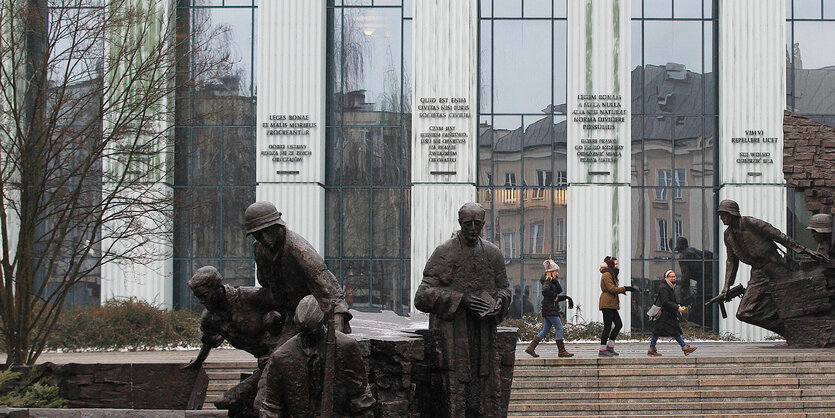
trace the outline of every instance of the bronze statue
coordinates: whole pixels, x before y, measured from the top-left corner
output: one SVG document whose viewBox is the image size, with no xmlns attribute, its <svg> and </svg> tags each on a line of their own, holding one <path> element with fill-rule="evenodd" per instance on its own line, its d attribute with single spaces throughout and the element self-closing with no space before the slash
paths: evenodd
<svg viewBox="0 0 835 418">
<path fill-rule="evenodd" d="M 778 305 L 772 295 L 774 281 L 789 280 L 793 274 L 790 264 L 780 255 L 775 241 L 798 253 L 807 254 L 818 260 L 826 260 L 825 256 L 815 251 L 810 250 L 784 234 L 768 223 L 759 219 L 740 215 L 738 203 L 731 200 L 724 200 L 719 204 L 718 213 L 720 218 L 727 227 L 724 234 L 724 240 L 727 250 L 726 274 L 724 287 L 720 295 L 725 299 L 731 286 L 735 282 L 738 266 L 740 261 L 751 266 L 751 276 L 737 312 L 737 318 L 745 322 L 765 328 L 779 334 L 784 335 L 785 329 L 784 319 L 778 314 Z"/>
<path fill-rule="evenodd" d="M 818 244 L 817 252 L 828 256 L 830 260 L 835 259 L 835 246 L 832 245 L 832 231 L 833 219 L 830 214 L 817 214 L 812 216 L 807 229 L 811 231 L 814 239 Z"/>
<path fill-rule="evenodd" d="M 222 277 L 214 267 L 207 266 L 198 269 L 188 283 L 193 293 L 205 308 L 201 320 L 202 346 L 198 356 L 189 363 L 184 369 L 201 367 L 212 348 L 218 348 L 225 339 L 234 347 L 246 351 L 258 359 L 258 367 L 251 376 L 227 391 L 214 402 L 217 408 L 229 410 L 230 416 L 254 416 L 253 404 L 257 391 L 257 385 L 267 361 L 281 331 L 282 315 L 272 309 L 272 300 L 268 289 L 255 287 L 234 287 L 222 284 Z"/>
<path fill-rule="evenodd" d="M 416 292 L 414 302 L 417 309 L 430 314 L 429 329 L 437 347 L 437 358 L 429 359 L 434 375 L 433 384 L 443 388 L 444 397 L 437 402 L 435 415 L 450 417 L 479 416 L 500 416 L 506 413 L 506 405 L 502 405 L 500 367 L 496 345 L 497 325 L 504 318 L 511 296 L 503 256 L 498 247 L 480 237 L 487 211 L 477 203 L 466 203 L 458 212 L 460 230 L 450 239 L 438 246 L 426 263 L 423 280 Z"/>
<path fill-rule="evenodd" d="M 245 211 L 246 234 L 254 236 L 255 240 L 253 251 L 257 267 L 257 280 L 260 285 L 271 290 L 274 308 L 287 318 L 293 315 L 300 300 L 308 295 L 313 295 L 324 311 L 334 304 L 337 330 L 346 333 L 350 333 L 349 321 L 351 317 L 342 291 L 335 277 L 328 269 L 323 259 L 305 239 L 287 228 L 275 206 L 268 202 L 254 202 Z M 285 326 L 278 344 L 282 343 L 296 333 L 291 322 Z"/>
<path fill-rule="evenodd" d="M 299 333 L 275 350 L 268 365 L 265 381 L 265 397 L 259 406 L 261 418 L 337 416 L 352 416 L 373 417 L 373 409 L 376 403 L 369 386 L 359 344 L 349 336 L 335 330 L 333 323 L 328 330 L 333 339 L 329 346 L 324 325 L 325 315 L 315 297 L 309 294 L 299 302 L 293 321 Z M 330 377 L 326 372 L 327 365 L 332 368 Z"/>
</svg>

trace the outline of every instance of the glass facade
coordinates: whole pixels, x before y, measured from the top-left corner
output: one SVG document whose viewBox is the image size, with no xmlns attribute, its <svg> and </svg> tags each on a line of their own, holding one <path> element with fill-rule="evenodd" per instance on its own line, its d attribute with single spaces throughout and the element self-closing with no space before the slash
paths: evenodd
<svg viewBox="0 0 835 418">
<path fill-rule="evenodd" d="M 677 271 L 680 303 L 691 307 L 685 318 L 694 326 L 717 330 L 718 323 L 711 310 L 703 310 L 704 302 L 713 296 L 718 277 L 718 228 L 715 208 L 718 202 L 718 150 L 716 142 L 718 127 L 716 70 L 718 59 L 718 46 L 716 41 L 718 1 L 704 0 L 633 0 L 632 29 L 632 137 L 631 173 L 632 195 L 632 283 L 643 291 L 632 293 L 632 327 L 634 332 L 649 332 L 653 326 L 646 321 L 645 311 L 653 304 L 653 297 L 666 269 Z"/>
<path fill-rule="evenodd" d="M 344 287 L 350 307 L 362 310 L 392 310 L 401 314 L 410 310 L 410 278 L 411 94 L 412 21 L 410 15 L 411 5 L 398 0 L 350 1 L 330 2 L 327 11 L 328 32 L 327 51 L 327 106 L 325 206 L 325 261 Z"/>
<path fill-rule="evenodd" d="M 255 200 L 255 116 L 256 96 L 254 54 L 257 9 L 252 0 L 178 0 L 178 32 L 192 36 L 191 45 L 181 47 L 179 64 L 178 77 L 204 77 L 211 82 L 201 89 L 181 89 L 176 96 L 174 196 L 174 303 L 176 308 L 196 309 L 200 306 L 186 285 L 194 270 L 206 265 L 216 266 L 229 285 L 253 285 L 255 274 L 250 238 L 244 235 L 243 211 L 245 205 Z M 205 54 L 217 54 L 228 57 L 228 65 L 208 70 L 201 65 L 212 59 Z"/>
<path fill-rule="evenodd" d="M 566 190 L 567 186 L 566 127 L 566 69 L 567 42 L 566 1 L 482 0 L 480 4 L 479 63 L 478 200 L 488 211 L 484 237 L 503 250 L 510 284 L 515 292 L 509 315 L 516 316 L 539 310 L 541 297 L 539 280 L 543 273 L 542 261 L 550 257 L 559 263 L 562 285 L 571 273 L 566 267 Z"/>
<path fill-rule="evenodd" d="M 787 107 L 796 113 L 815 120 L 835 128 L 835 41 L 835 2 L 828 0 L 786 0 L 786 39 L 788 44 L 786 48 L 786 100 Z"/>
</svg>

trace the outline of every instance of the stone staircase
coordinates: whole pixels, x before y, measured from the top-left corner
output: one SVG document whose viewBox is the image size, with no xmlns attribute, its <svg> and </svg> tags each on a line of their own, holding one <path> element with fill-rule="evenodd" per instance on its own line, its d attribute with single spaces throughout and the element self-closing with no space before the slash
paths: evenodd
<svg viewBox="0 0 835 418">
<path fill-rule="evenodd" d="M 835 416 L 835 355 L 824 356 L 736 357 L 690 357 L 574 359 L 516 359 L 509 411 L 509 416 L 533 416 L 546 417 L 596 415 L 758 416 Z"/>
<path fill-rule="evenodd" d="M 699 357 L 695 354 L 685 358 L 679 354 L 656 358 L 641 357 L 623 358 L 522 358 L 517 355 L 509 411 L 510 417 L 525 416 L 552 417 L 618 415 L 732 416 L 835 417 L 835 354 L 732 357 Z M 204 410 L 215 410 L 212 400 L 240 381 L 241 374 L 253 370 L 257 365 L 254 361 L 205 363 L 204 367 L 210 379 Z"/>
<path fill-rule="evenodd" d="M 215 410 L 216 408 L 212 402 L 225 391 L 231 388 L 241 381 L 241 373 L 248 373 L 257 368 L 257 362 L 253 359 L 252 361 L 236 362 L 206 362 L 203 367 L 209 378 L 207 393 L 203 408 L 205 410 Z"/>
</svg>

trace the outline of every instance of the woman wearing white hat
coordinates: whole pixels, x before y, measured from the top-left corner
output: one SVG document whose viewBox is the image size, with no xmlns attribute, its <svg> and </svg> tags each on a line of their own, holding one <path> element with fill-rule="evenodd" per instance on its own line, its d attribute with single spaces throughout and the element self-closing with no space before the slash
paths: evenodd
<svg viewBox="0 0 835 418">
<path fill-rule="evenodd" d="M 574 355 L 566 351 L 563 340 L 563 327 L 559 315 L 560 313 L 559 302 L 569 300 L 569 307 L 573 307 L 573 302 L 570 297 L 564 295 L 560 296 L 563 291 L 560 284 L 558 275 L 559 267 L 553 260 L 550 259 L 543 262 L 546 271 L 540 279 L 542 290 L 541 292 L 543 296 L 541 313 L 544 321 L 542 332 L 535 336 L 524 352 L 534 357 L 540 357 L 534 350 L 542 339 L 546 338 L 552 327 L 555 329 L 556 341 L 559 350 L 558 357 L 571 357 Z"/>
</svg>

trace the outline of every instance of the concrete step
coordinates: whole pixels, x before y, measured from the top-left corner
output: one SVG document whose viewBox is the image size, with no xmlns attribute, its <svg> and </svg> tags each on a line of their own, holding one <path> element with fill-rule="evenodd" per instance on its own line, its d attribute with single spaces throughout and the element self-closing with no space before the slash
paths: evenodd
<svg viewBox="0 0 835 418">
<path fill-rule="evenodd" d="M 707 413 L 714 414 L 740 414 L 820 412 L 830 412 L 835 411 L 835 400 L 822 401 L 780 400 L 761 402 L 753 402 L 749 400 L 737 401 L 699 401 L 687 399 L 678 401 L 660 398 L 658 402 L 625 402 L 609 403 L 589 402 L 539 403 L 512 403 L 509 407 L 509 415 L 528 415 L 532 414 L 541 416 L 545 414 L 575 412 L 596 412 L 657 414 L 673 413 L 681 416 Z"/>
<path fill-rule="evenodd" d="M 668 416 L 680 416 L 675 412 L 662 413 L 664 411 L 658 411 L 651 414 L 645 414 L 640 412 L 628 411 L 615 412 L 607 411 L 601 411 L 591 412 L 590 411 L 564 414 L 558 413 L 543 413 L 517 414 L 508 415 L 508 418 L 514 418 L 534 416 L 549 418 L 574 417 L 577 416 L 618 416 L 645 417 Z M 714 417 L 731 418 L 769 418 L 773 417 L 788 418 L 812 418 L 827 417 L 831 418 L 834 414 L 823 412 L 801 412 L 803 413 L 793 412 L 751 413 L 750 412 L 741 414 L 727 413 L 714 414 L 710 413 L 697 413 L 690 416 L 710 418 Z"/>
<path fill-rule="evenodd" d="M 230 371 L 216 371 L 210 372 L 212 373 L 207 372 L 208 378 L 209 376 L 210 381 L 223 380 L 231 380 L 240 381 L 241 373 L 248 373 L 248 371 L 236 370 Z"/>
<path fill-rule="evenodd" d="M 630 402 L 608 403 L 587 402 L 565 403 L 512 403 L 509 408 L 509 414 L 537 412 L 542 413 L 580 411 L 599 411 L 624 412 L 628 411 L 648 413 L 659 412 L 674 412 L 681 415 L 707 413 L 752 413 L 801 412 L 810 408 L 822 412 L 826 410 L 835 411 L 835 401 L 800 401 L 796 400 L 759 402 L 743 401 L 692 401 L 688 400 L 676 402 L 665 401 L 653 402 Z"/>
<path fill-rule="evenodd" d="M 253 361 L 248 361 L 244 362 L 207 362 L 203 364 L 203 368 L 207 370 L 207 372 L 212 369 L 233 369 L 252 370 L 257 368 L 257 362 Z"/>
<path fill-rule="evenodd" d="M 547 391 L 527 392 L 515 391 L 511 393 L 511 402 L 540 403 L 581 399 L 595 399 L 601 402 L 615 402 L 623 400 L 645 400 L 650 399 L 656 401 L 660 399 L 695 399 L 725 401 L 750 398 L 757 399 L 788 400 L 824 400 L 835 399 L 835 389 L 826 389 L 804 391 L 800 389 L 743 390 L 645 390 L 570 391 L 560 392 Z"/>
</svg>

